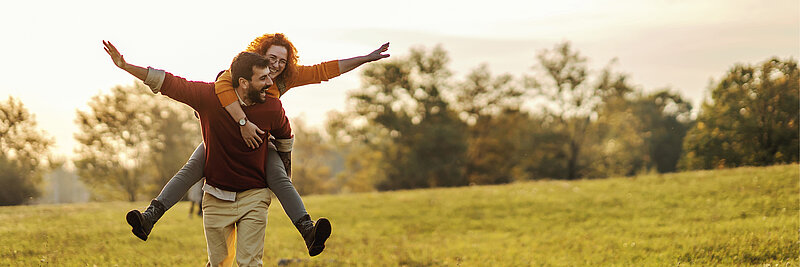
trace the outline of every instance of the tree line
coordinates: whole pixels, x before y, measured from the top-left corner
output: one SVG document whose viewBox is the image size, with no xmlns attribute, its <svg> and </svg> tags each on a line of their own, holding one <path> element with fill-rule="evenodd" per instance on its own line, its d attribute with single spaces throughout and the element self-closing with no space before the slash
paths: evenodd
<svg viewBox="0 0 800 267">
<path fill-rule="evenodd" d="M 678 93 L 670 89 L 645 90 L 632 84 L 629 75 L 613 70 L 613 61 L 599 70 L 589 69 L 587 58 L 567 42 L 539 51 L 532 60 L 533 67 L 521 77 L 493 74 L 487 65 L 480 65 L 461 78 L 454 78 L 448 66 L 450 58 L 442 47 L 412 49 L 407 56 L 363 66 L 361 88 L 349 91 L 346 110 L 329 113 L 323 133 L 305 125 L 301 118 L 294 118 L 295 143 L 293 183 L 302 194 L 356 192 L 507 183 L 517 181 L 543 179 L 578 179 L 744 166 L 759 166 L 799 161 L 800 72 L 794 59 L 771 58 L 757 64 L 736 64 L 709 88 L 711 95 L 693 115 L 693 106 Z M 153 197 L 183 164 L 200 141 L 199 126 L 190 109 L 155 95 L 138 83 L 131 86 L 118 86 L 89 100 L 88 110 L 79 110 L 76 122 L 81 131 L 74 136 L 80 142 L 73 160 L 81 180 L 91 188 L 93 200 L 139 200 Z M 35 120 L 18 99 L 11 97 L 0 105 L 0 205 L 24 204 L 40 194 L 42 174 L 60 163 L 47 152 L 54 141 L 36 128 Z"/>
</svg>

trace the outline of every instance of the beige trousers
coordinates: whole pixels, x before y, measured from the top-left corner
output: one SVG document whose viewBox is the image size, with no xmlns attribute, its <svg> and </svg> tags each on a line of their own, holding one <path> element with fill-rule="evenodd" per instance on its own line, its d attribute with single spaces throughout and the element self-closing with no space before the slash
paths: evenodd
<svg viewBox="0 0 800 267">
<path fill-rule="evenodd" d="M 267 210 L 271 200 L 266 188 L 260 188 L 237 193 L 235 201 L 226 201 L 218 199 L 208 193 L 204 193 L 202 206 L 203 212 L 203 219 L 208 255 L 208 266 L 232 266 L 235 257 L 238 266 L 262 266 L 262 260 L 267 219 Z"/>
</svg>

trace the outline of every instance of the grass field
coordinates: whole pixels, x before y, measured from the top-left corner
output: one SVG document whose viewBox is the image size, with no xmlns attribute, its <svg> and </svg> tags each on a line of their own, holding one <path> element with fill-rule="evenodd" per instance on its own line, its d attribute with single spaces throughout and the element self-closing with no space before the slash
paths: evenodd
<svg viewBox="0 0 800 267">
<path fill-rule="evenodd" d="M 334 231 L 325 251 L 319 257 L 309 258 L 300 237 L 274 198 L 269 214 L 264 259 L 265 266 L 275 266 L 282 259 L 300 259 L 289 265 L 334 266 L 610 266 L 689 266 L 730 265 L 795 266 L 799 265 L 800 173 L 798 164 L 760 168 L 747 168 L 594 180 L 525 182 L 505 185 L 304 197 L 308 209 L 314 218 L 324 216 L 332 220 Z M 59 205 L 0 207 L 0 266 L 52 265 L 59 266 L 147 266 L 204 265 L 207 258 L 201 218 L 188 218 L 188 203 L 180 203 L 159 222 L 147 243 L 132 236 L 123 216 L 129 209 L 145 207 L 146 203 L 117 202 Z"/>
</svg>

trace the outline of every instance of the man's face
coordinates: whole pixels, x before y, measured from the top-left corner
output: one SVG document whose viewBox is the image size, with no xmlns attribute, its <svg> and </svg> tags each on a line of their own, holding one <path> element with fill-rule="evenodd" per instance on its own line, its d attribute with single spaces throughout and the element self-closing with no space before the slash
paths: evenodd
<svg viewBox="0 0 800 267">
<path fill-rule="evenodd" d="M 270 77 L 274 78 L 281 74 L 284 70 L 288 61 L 288 50 L 284 46 L 272 45 L 266 52 L 266 56 L 269 61 Z"/>
<path fill-rule="evenodd" d="M 266 100 L 266 90 L 273 84 L 272 80 L 269 76 L 269 68 L 263 67 L 253 66 L 253 75 L 247 89 L 247 97 L 254 103 L 264 103 Z"/>
</svg>

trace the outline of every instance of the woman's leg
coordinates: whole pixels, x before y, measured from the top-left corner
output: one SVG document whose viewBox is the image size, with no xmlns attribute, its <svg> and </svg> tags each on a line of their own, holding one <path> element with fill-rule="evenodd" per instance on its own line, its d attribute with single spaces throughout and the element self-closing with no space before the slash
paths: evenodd
<svg viewBox="0 0 800 267">
<path fill-rule="evenodd" d="M 205 160 L 205 148 L 203 143 L 201 142 L 191 156 L 187 162 L 168 182 L 157 197 L 155 199 L 165 206 L 168 209 L 175 205 L 179 201 L 180 201 L 193 185 L 202 179 Z"/>
<path fill-rule="evenodd" d="M 269 142 L 267 144 L 269 149 L 267 160 L 268 162 L 266 171 L 267 177 L 267 183 L 269 188 L 276 196 L 279 200 L 285 212 L 292 222 L 296 222 L 306 215 L 308 215 L 301 198 L 299 194 L 296 190 L 287 174 L 286 170 L 273 144 Z"/>
<path fill-rule="evenodd" d="M 201 142 L 196 149 L 187 162 L 168 182 L 157 197 L 151 201 L 150 206 L 143 212 L 136 210 L 132 210 L 127 213 L 126 218 L 127 222 L 131 225 L 133 234 L 145 241 L 146 241 L 154 225 L 161 217 L 164 213 L 181 199 L 191 187 L 202 178 L 205 159 L 205 148 L 203 143 Z"/>
<path fill-rule="evenodd" d="M 299 194 L 294 187 L 278 154 L 274 145 L 268 141 L 267 174 L 267 183 L 280 202 L 284 210 L 299 231 L 305 242 L 310 256 L 315 256 L 321 253 L 324 249 L 324 244 L 331 233 L 331 223 L 325 218 L 321 218 L 315 223 L 312 221 L 305 208 Z"/>
</svg>

